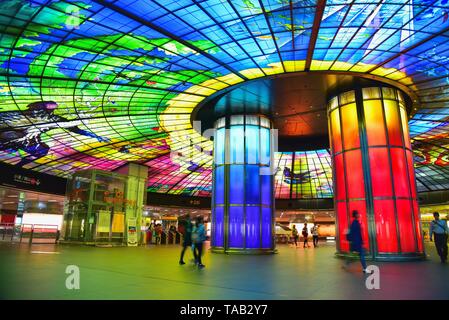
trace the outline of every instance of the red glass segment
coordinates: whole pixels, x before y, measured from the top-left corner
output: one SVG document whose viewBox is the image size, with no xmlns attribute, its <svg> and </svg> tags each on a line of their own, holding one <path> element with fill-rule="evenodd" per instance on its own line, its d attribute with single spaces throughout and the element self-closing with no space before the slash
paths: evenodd
<svg viewBox="0 0 449 320">
<path fill-rule="evenodd" d="M 348 219 L 346 208 L 346 203 L 344 202 L 337 202 L 336 205 L 336 210 L 337 210 L 336 214 L 338 218 L 338 227 L 339 243 L 340 251 L 343 252 L 349 252 L 349 243 L 346 238 L 346 234 L 349 228 L 349 224 Z"/>
<path fill-rule="evenodd" d="M 353 219 L 352 217 L 352 213 L 355 209 L 359 212 L 360 216 L 360 221 L 362 229 L 363 247 L 368 250 L 369 250 L 369 231 L 368 220 L 367 215 L 366 204 L 365 200 L 359 200 L 355 201 L 350 201 L 349 204 L 349 212 L 351 219 L 351 223 Z"/>
<path fill-rule="evenodd" d="M 374 213 L 376 228 L 376 233 L 377 249 L 379 253 L 398 253 L 398 242 L 396 226 L 395 209 L 394 204 L 394 200 L 374 200 Z"/>
<path fill-rule="evenodd" d="M 415 222 L 415 233 L 417 242 L 418 250 L 420 253 L 424 252 L 423 247 L 423 242 L 421 225 L 420 221 L 419 212 L 418 202 L 414 200 L 413 202 L 412 200 L 413 207 L 413 211 Z"/>
<path fill-rule="evenodd" d="M 406 161 L 404 151 L 404 149 L 400 148 L 391 148 L 390 151 L 391 155 L 392 169 L 393 173 L 394 185 L 396 197 L 410 197 L 410 190 L 407 172 Z"/>
<path fill-rule="evenodd" d="M 371 178 L 373 193 L 374 197 L 392 197 L 392 188 L 390 167 L 388 149 L 386 148 L 369 148 L 369 158 L 370 166 Z"/>
<path fill-rule="evenodd" d="M 343 158 L 343 154 L 339 154 L 335 156 L 334 155 L 335 175 L 336 187 L 335 194 L 336 200 L 345 200 L 346 198 L 345 178 L 345 174 Z"/>
<path fill-rule="evenodd" d="M 415 173 L 413 163 L 413 155 L 412 151 L 406 150 L 407 163 L 409 172 L 409 176 L 411 189 L 410 190 L 412 199 L 417 197 L 416 192 L 416 186 Z"/>
<path fill-rule="evenodd" d="M 345 159 L 346 165 L 345 167 L 347 172 L 346 176 L 348 184 L 347 185 L 347 196 L 349 199 L 358 198 L 365 198 L 364 183 L 364 179 L 362 163 L 361 149 L 345 152 Z"/>
<path fill-rule="evenodd" d="M 412 219 L 412 209 L 410 200 L 396 200 L 397 211 L 398 215 L 399 235 L 401 247 L 401 251 L 404 253 L 410 253 L 415 252 L 415 242 L 414 229 Z"/>
</svg>

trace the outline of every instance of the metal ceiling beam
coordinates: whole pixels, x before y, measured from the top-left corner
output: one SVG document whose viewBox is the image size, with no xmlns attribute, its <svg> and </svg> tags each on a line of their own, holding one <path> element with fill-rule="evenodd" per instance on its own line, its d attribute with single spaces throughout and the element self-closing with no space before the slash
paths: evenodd
<svg viewBox="0 0 449 320">
<path fill-rule="evenodd" d="M 227 65 L 223 63 L 212 55 L 202 50 L 183 39 L 156 25 L 116 5 L 104 0 L 92 0 L 95 2 L 113 11 L 115 11 L 156 31 L 164 35 L 168 38 L 172 39 L 197 52 L 218 64 L 219 65 L 229 70 L 230 72 L 235 74 L 245 80 L 249 80 L 245 76 L 241 75 L 238 71 Z"/>
<path fill-rule="evenodd" d="M 305 71 L 309 71 L 310 69 L 312 59 L 320 27 L 326 4 L 326 0 L 318 0 L 316 10 L 315 16 L 312 28 L 311 38 L 310 39 L 308 51 L 306 59 L 305 67 Z"/>
</svg>

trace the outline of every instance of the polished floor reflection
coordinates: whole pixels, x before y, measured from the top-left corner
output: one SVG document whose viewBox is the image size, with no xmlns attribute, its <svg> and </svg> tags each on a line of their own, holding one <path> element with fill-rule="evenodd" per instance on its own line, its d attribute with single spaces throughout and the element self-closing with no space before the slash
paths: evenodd
<svg viewBox="0 0 449 320">
<path fill-rule="evenodd" d="M 0 243 L 0 299 L 7 299 L 449 299 L 449 265 L 441 265 L 437 260 L 433 246 L 427 245 L 428 260 L 423 262 L 391 263 L 375 263 L 380 269 L 380 290 L 367 290 L 365 284 L 366 276 L 361 273 L 360 266 L 356 261 L 347 269 L 342 269 L 343 261 L 334 257 L 334 245 L 325 245 L 315 249 L 294 248 L 290 246 L 278 246 L 279 254 L 268 256 L 235 256 L 206 253 L 203 261 L 206 265 L 205 269 L 199 270 L 189 263 L 183 266 L 178 265 L 180 247 L 176 246 L 113 248 L 98 248 L 82 246 L 27 245 Z M 80 269 L 80 290 L 67 290 L 65 284 L 67 276 L 65 272 L 68 265 L 77 265 Z M 192 257 L 188 252 L 186 262 Z"/>
</svg>

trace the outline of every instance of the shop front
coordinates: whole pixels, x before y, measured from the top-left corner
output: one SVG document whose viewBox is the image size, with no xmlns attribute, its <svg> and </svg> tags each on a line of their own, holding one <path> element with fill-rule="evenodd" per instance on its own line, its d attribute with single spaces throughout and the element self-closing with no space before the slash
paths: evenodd
<svg viewBox="0 0 449 320">
<path fill-rule="evenodd" d="M 43 241 L 50 239 L 53 242 L 57 240 L 58 235 L 62 225 L 64 202 L 64 196 L 36 192 L 27 190 L 5 187 L 0 187 L 0 239 L 10 241 L 23 241 L 23 239 L 30 239 L 34 242 L 43 242 L 39 239 L 47 239 Z"/>
</svg>

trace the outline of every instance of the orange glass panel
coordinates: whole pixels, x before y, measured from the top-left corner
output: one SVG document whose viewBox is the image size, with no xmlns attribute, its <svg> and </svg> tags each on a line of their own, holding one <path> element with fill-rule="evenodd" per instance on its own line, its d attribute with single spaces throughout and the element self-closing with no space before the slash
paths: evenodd
<svg viewBox="0 0 449 320">
<path fill-rule="evenodd" d="M 371 100 L 363 102 L 364 108 L 366 129 L 367 133 L 368 143 L 369 146 L 378 145 L 386 145 L 386 135 L 383 116 L 382 104 L 381 100 Z"/>
<path fill-rule="evenodd" d="M 415 241 L 414 230 L 412 220 L 412 209 L 410 200 L 396 200 L 397 210 L 398 215 L 399 235 L 401 246 L 401 251 L 404 253 L 411 252 L 415 252 Z"/>
<path fill-rule="evenodd" d="M 412 151 L 407 151 L 409 150 L 406 151 L 407 163 L 409 172 L 409 176 L 411 189 L 410 188 L 411 196 L 412 198 L 416 198 L 416 186 L 415 173 L 413 163 L 413 155 Z"/>
<path fill-rule="evenodd" d="M 352 103 L 341 108 L 342 118 L 342 122 L 344 145 L 344 149 L 349 149 L 361 147 L 360 146 L 358 127 L 358 119 L 357 115 L 356 104 Z"/>
<path fill-rule="evenodd" d="M 386 197 L 384 196 L 392 197 L 392 190 L 391 175 L 389 157 L 387 148 L 369 148 L 369 156 L 371 177 L 373 193 L 373 197 Z"/>
<path fill-rule="evenodd" d="M 341 133 L 340 120 L 339 109 L 336 109 L 331 112 L 330 116 L 330 120 L 332 133 L 331 137 L 333 150 L 331 151 L 334 153 L 341 152 L 342 150 Z"/>
<path fill-rule="evenodd" d="M 395 215 L 394 200 L 374 200 L 374 214 L 376 226 L 376 233 L 377 249 L 379 253 L 398 253 L 398 244 Z"/>
<path fill-rule="evenodd" d="M 390 145 L 398 146 L 402 146 L 403 144 L 402 140 L 401 129 L 398 106 L 397 102 L 388 100 L 384 100 L 384 107 L 387 126 Z"/>
<path fill-rule="evenodd" d="M 360 150 L 353 150 L 345 153 L 346 168 L 347 188 L 347 194 L 348 198 L 365 198 L 364 183 L 364 178 L 362 164 L 362 158 Z"/>
</svg>

